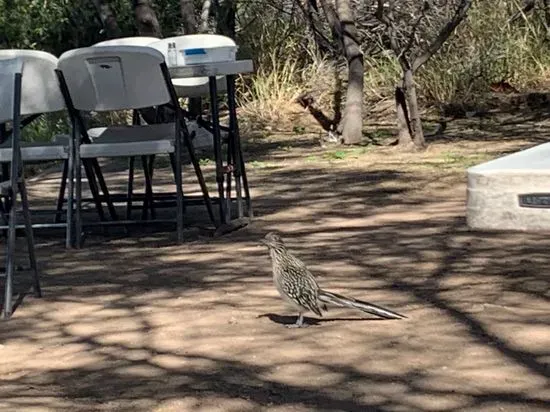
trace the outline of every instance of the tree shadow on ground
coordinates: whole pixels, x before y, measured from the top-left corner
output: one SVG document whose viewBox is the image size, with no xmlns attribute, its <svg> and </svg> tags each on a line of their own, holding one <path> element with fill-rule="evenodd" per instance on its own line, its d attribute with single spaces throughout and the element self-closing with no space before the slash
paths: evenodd
<svg viewBox="0 0 550 412">
<path fill-rule="evenodd" d="M 194 235 L 184 245 L 174 246 L 172 233 L 157 233 L 125 238 L 91 237 L 83 250 L 67 250 L 45 238 L 37 238 L 45 295 L 43 299 L 26 298 L 11 321 L 0 323 L 0 409 L 21 410 L 36 408 L 59 411 L 92 410 L 248 410 L 435 411 L 546 410 L 549 399 L 549 325 L 548 237 L 544 235 L 468 231 L 464 221 L 464 184 L 434 182 L 434 175 L 378 166 L 366 173 L 360 168 L 337 169 L 308 167 L 298 164 L 253 170 L 254 204 L 259 216 L 246 229 L 215 239 Z M 410 317 L 401 321 L 371 320 L 350 311 L 330 309 L 325 319 L 310 319 L 314 327 L 297 330 L 283 327 L 294 320 L 292 312 L 284 309 L 271 284 L 267 253 L 257 242 L 270 229 L 281 232 L 290 250 L 306 262 L 323 288 L 380 304 Z"/>
</svg>

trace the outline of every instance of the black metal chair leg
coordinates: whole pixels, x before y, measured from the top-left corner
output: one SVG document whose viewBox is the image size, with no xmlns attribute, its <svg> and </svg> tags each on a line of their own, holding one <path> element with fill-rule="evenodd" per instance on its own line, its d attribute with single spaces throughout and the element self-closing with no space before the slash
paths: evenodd
<svg viewBox="0 0 550 412">
<path fill-rule="evenodd" d="M 15 265 L 16 219 L 16 189 L 14 189 L 12 200 L 12 205 L 9 216 L 9 220 L 8 235 L 6 245 L 6 267 L 4 292 L 3 318 L 7 320 L 11 317 L 13 308 L 13 282 Z M 17 187 L 16 183 L 13 187 Z"/>
<path fill-rule="evenodd" d="M 8 213 L 5 207 L 4 208 L 4 203 L 3 199 L 0 199 L 0 212 L 3 223 L 6 225 L 8 224 Z M 5 233 L 5 230 L 4 231 Z"/>
<path fill-rule="evenodd" d="M 2 181 L 6 181 L 9 180 L 9 165 L 6 163 L 2 163 L 2 168 L 1 166 L 2 172 Z"/>
<path fill-rule="evenodd" d="M 71 126 L 72 132 L 69 142 L 68 176 L 68 192 L 67 197 L 66 220 L 66 243 L 65 245 L 67 249 L 71 248 L 74 244 L 73 242 L 74 228 L 74 199 L 75 185 L 74 162 L 74 155 L 76 146 L 76 139 L 81 137 L 77 135 L 77 131 L 75 127 L 75 119 L 71 117 L 72 127 Z"/>
<path fill-rule="evenodd" d="M 206 208 L 210 219 L 213 224 L 217 226 L 212 204 L 203 174 L 198 161 L 196 157 L 193 145 L 191 141 L 188 137 L 184 136 L 184 143 L 186 146 L 190 159 L 195 171 L 203 196 Z"/>
<path fill-rule="evenodd" d="M 134 176 L 134 172 L 135 156 L 134 158 L 133 156 L 129 158 L 129 174 L 128 179 L 127 198 L 126 219 L 131 220 L 132 207 L 133 187 Z"/>
<path fill-rule="evenodd" d="M 75 221 L 74 225 L 75 235 L 75 248 L 82 248 L 82 182 L 82 177 L 80 151 L 78 144 L 75 148 L 74 163 L 75 191 Z"/>
<path fill-rule="evenodd" d="M 143 203 L 142 216 L 142 220 L 147 220 L 148 210 L 151 210 L 151 218 L 153 214 L 152 210 L 153 204 L 153 196 L 152 185 L 150 176 L 149 172 L 149 168 L 147 156 L 141 156 L 142 165 L 144 173 L 145 181 L 145 197 Z"/>
<path fill-rule="evenodd" d="M 93 199 L 96 210 L 101 221 L 105 221 L 106 220 L 101 201 L 99 196 L 99 192 L 97 182 L 91 165 L 89 159 L 82 159 L 82 164 L 84 168 L 86 176 L 88 180 L 90 190 L 92 194 L 92 199 Z"/>
<path fill-rule="evenodd" d="M 20 192 L 22 204 L 25 228 L 27 243 L 29 258 L 30 267 L 33 273 L 33 284 L 34 292 L 36 297 L 42 297 L 37 263 L 34 244 L 34 236 L 32 226 L 27 193 L 24 178 L 20 184 Z"/>
<path fill-rule="evenodd" d="M 8 233 L 6 245 L 6 264 L 5 283 L 4 290 L 5 294 L 4 299 L 3 318 L 8 319 L 11 317 L 13 308 L 13 282 L 15 266 L 16 240 L 16 225 L 17 194 L 20 177 L 22 174 L 21 155 L 19 143 L 20 131 L 21 86 L 22 74 L 16 72 L 14 82 L 13 116 L 12 143 L 12 158 L 10 170 L 10 195 L 11 199 L 9 207 L 8 229 Z"/>
<path fill-rule="evenodd" d="M 171 167 L 174 177 L 175 177 L 177 173 L 176 169 L 176 165 L 175 154 L 173 153 L 172 152 L 169 156 Z M 186 207 L 185 202 L 183 202 L 182 208 L 185 213 Z M 182 193 L 183 199 L 185 199 L 185 195 L 183 194 Z M 183 184 L 183 178 L 182 180 L 182 186 Z"/>
<path fill-rule="evenodd" d="M 151 184 L 151 187 L 153 187 L 153 179 L 154 167 L 155 155 L 150 155 L 148 161 L 149 169 L 148 167 L 149 176 Z M 156 211 L 154 203 L 154 197 L 152 192 L 150 208 L 151 214 L 152 219 L 156 219 Z M 185 210 L 185 203 L 184 205 L 184 212 Z"/>
<path fill-rule="evenodd" d="M 0 181 L 5 181 L 9 180 L 9 163 L 1 163 L 1 177 Z M 5 140 L 7 136 L 6 127 L 6 123 L 1 123 L 0 126 L 0 143 L 4 143 Z"/>
<path fill-rule="evenodd" d="M 240 160 L 241 174 L 245 195 L 245 199 L 247 207 L 248 215 L 248 217 L 252 218 L 253 216 L 253 209 L 252 209 L 250 193 L 249 188 L 248 181 L 245 169 L 245 163 L 242 154 L 242 152 L 239 147 L 238 151 Z"/>
<path fill-rule="evenodd" d="M 97 178 L 102 192 L 104 197 L 107 204 L 108 209 L 112 219 L 114 220 L 118 220 L 118 216 L 116 210 L 112 201 L 110 198 L 109 192 L 104 179 L 100 168 L 97 159 L 91 159 L 92 168 Z"/>
<path fill-rule="evenodd" d="M 154 165 L 155 155 L 150 155 L 148 160 L 149 164 L 149 174 L 152 180 L 153 177 L 154 167 Z"/>
<path fill-rule="evenodd" d="M 169 155 L 170 160 L 171 168 L 174 175 L 175 178 L 176 172 L 176 164 L 174 152 Z"/>
<path fill-rule="evenodd" d="M 60 187 L 57 202 L 55 218 L 54 223 L 61 223 L 61 218 L 64 201 L 65 194 L 67 182 L 69 167 L 69 163 L 68 159 L 64 161 L 62 175 Z"/>
<path fill-rule="evenodd" d="M 176 120 L 175 127 L 175 151 L 174 155 L 175 165 L 176 199 L 176 211 L 177 233 L 177 243 L 183 243 L 183 189 L 182 184 L 181 143 L 181 129 L 183 120 L 181 124 L 180 121 Z"/>
</svg>

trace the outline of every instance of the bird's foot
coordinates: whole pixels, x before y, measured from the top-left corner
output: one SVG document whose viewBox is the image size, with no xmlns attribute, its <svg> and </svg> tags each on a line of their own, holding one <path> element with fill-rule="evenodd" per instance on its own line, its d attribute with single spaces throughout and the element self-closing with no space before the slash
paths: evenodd
<svg viewBox="0 0 550 412">
<path fill-rule="evenodd" d="M 305 323 L 299 324 L 296 323 L 292 324 L 288 324 L 284 326 L 291 329 L 296 328 L 301 328 L 310 326 L 310 325 Z"/>
<path fill-rule="evenodd" d="M 285 325 L 286 327 L 291 328 L 296 328 L 307 327 L 308 325 L 304 323 L 303 314 L 301 313 L 298 314 L 297 320 L 295 324 L 287 325 Z"/>
</svg>

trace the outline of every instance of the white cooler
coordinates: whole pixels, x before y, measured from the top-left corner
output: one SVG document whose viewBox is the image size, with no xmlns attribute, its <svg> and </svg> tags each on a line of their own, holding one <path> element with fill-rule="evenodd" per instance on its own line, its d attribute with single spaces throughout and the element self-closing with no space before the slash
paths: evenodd
<svg viewBox="0 0 550 412">
<path fill-rule="evenodd" d="M 550 143 L 546 143 L 524 150 L 472 167 L 467 170 L 468 179 L 467 198 L 467 223 L 469 227 L 476 229 L 534 231 L 541 231 L 550 230 Z"/>
</svg>

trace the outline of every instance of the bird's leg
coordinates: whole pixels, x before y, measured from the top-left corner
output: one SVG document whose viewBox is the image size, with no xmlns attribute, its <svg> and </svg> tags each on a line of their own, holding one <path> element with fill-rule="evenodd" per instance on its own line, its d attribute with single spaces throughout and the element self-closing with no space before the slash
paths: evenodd
<svg viewBox="0 0 550 412">
<path fill-rule="evenodd" d="M 288 328 L 298 328 L 305 327 L 308 325 L 303 323 L 303 313 L 300 312 L 297 318 L 297 320 L 295 324 L 287 325 Z"/>
</svg>

